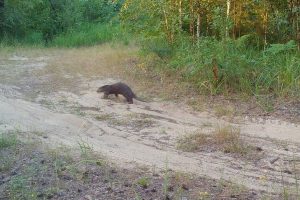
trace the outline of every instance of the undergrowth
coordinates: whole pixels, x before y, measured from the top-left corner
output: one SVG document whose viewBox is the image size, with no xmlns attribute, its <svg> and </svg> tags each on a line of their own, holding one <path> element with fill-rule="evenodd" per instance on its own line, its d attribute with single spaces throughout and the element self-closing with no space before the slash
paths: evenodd
<svg viewBox="0 0 300 200">
<path fill-rule="evenodd" d="M 187 38 L 183 37 L 176 44 L 168 45 L 163 40 L 144 45 L 143 51 L 143 55 L 147 57 L 155 55 L 159 58 L 156 62 L 151 61 L 148 65 L 155 68 L 163 71 L 171 69 L 175 73 L 180 75 L 182 82 L 188 82 L 193 84 L 198 92 L 213 95 L 219 94 L 226 95 L 237 94 L 253 96 L 258 98 L 262 96 L 286 98 L 295 98 L 299 97 L 300 91 L 300 53 L 296 50 L 297 46 L 293 41 L 283 44 L 278 44 L 270 45 L 266 50 L 261 50 L 256 46 L 245 36 L 235 40 L 227 39 L 222 41 L 209 37 L 205 37 L 201 38 L 195 43 L 190 42 Z M 213 72 L 216 67 L 217 73 Z"/>
<path fill-rule="evenodd" d="M 59 35 L 55 37 L 51 44 L 51 46 L 62 47 L 73 47 L 88 46 L 97 45 L 109 42 L 113 42 L 117 41 L 122 43 L 124 44 L 128 44 L 128 36 L 121 29 L 119 25 L 103 24 L 87 24 L 89 23 L 81 25 L 77 28 L 71 30 L 66 33 Z"/>
<path fill-rule="evenodd" d="M 194 152 L 203 150 L 204 151 L 223 151 L 224 153 L 228 153 L 240 155 L 245 156 L 249 156 L 254 153 L 255 148 L 244 142 L 240 135 L 240 130 L 227 125 L 226 127 L 222 127 L 216 128 L 216 130 L 211 133 L 207 133 L 197 132 L 189 135 L 185 135 L 184 137 L 178 139 L 177 144 L 177 148 L 183 151 L 190 152 Z"/>
<path fill-rule="evenodd" d="M 0 47 L 71 47 L 92 46 L 101 44 L 106 43 L 121 43 L 125 45 L 129 44 L 130 36 L 122 30 L 120 25 L 111 23 L 83 23 L 79 25 L 72 28 L 65 32 L 55 35 L 52 40 L 46 41 L 43 39 L 43 35 L 37 32 L 30 33 L 26 37 L 22 38 L 14 38 L 10 36 L 5 36 L 0 39 Z"/>
</svg>

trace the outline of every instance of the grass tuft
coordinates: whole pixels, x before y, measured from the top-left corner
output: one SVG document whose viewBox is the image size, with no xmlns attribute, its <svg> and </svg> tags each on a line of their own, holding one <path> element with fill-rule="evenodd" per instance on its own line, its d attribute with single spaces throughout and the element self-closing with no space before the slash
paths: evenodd
<svg viewBox="0 0 300 200">
<path fill-rule="evenodd" d="M 150 181 L 148 177 L 142 177 L 138 179 L 137 182 L 138 185 L 143 188 L 148 188 L 150 184 Z"/>
<path fill-rule="evenodd" d="M 195 152 L 201 150 L 218 151 L 216 150 L 222 151 L 225 153 L 229 153 L 243 155 L 250 153 L 252 148 L 243 141 L 240 135 L 240 130 L 236 128 L 229 126 L 220 127 L 211 133 L 204 133 L 198 132 L 188 135 L 183 136 L 183 137 L 178 139 L 177 144 L 177 149 L 188 152 Z"/>
<path fill-rule="evenodd" d="M 126 40 L 127 37 L 121 35 L 122 33 L 120 26 L 107 24 L 84 24 L 79 27 L 69 31 L 66 33 L 59 35 L 55 37 L 51 44 L 51 46 L 60 47 L 73 47 L 88 46 L 92 46 L 101 44 L 114 41 L 115 40 L 120 39 L 121 43 L 123 39 L 123 41 L 124 45 L 128 43 L 127 38 Z"/>
<path fill-rule="evenodd" d="M 16 145 L 17 141 L 16 135 L 14 134 L 6 134 L 2 133 L 1 135 L 0 133 L 0 150 L 6 148 Z"/>
</svg>

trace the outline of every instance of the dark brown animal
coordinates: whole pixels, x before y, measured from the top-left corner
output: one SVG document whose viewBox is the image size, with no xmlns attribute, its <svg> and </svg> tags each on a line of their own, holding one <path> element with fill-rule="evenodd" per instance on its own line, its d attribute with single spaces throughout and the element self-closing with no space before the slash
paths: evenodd
<svg viewBox="0 0 300 200">
<path fill-rule="evenodd" d="M 113 94 L 114 94 L 117 98 L 119 94 L 124 96 L 129 104 L 133 104 L 133 98 L 138 99 L 136 100 L 143 101 L 136 97 L 136 96 L 133 92 L 129 86 L 124 83 L 120 82 L 110 85 L 105 85 L 98 88 L 97 92 L 99 93 L 104 92 L 104 98 L 108 98 L 108 95 Z"/>
</svg>

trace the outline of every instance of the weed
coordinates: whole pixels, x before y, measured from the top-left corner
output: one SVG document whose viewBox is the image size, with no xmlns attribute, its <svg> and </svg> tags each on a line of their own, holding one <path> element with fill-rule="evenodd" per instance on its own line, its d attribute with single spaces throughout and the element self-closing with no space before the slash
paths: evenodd
<svg viewBox="0 0 300 200">
<path fill-rule="evenodd" d="M 80 116 L 84 116 L 87 114 L 83 111 L 82 111 L 80 107 L 78 107 L 74 108 L 74 110 L 72 112 L 72 113 L 77 115 Z"/>
<path fill-rule="evenodd" d="M 11 133 L 1 133 L 0 136 L 0 150 L 6 148 L 13 146 L 17 144 L 17 139 L 15 134 Z"/>
<path fill-rule="evenodd" d="M 111 120 L 113 116 L 112 114 L 101 114 L 103 115 L 98 115 L 94 118 L 99 121 L 104 121 Z"/>
<path fill-rule="evenodd" d="M 164 177 L 163 186 L 163 194 L 164 198 L 166 198 L 167 200 L 168 194 L 168 190 L 170 183 L 169 167 L 168 166 L 168 159 L 166 156 L 165 168 L 164 175 L 163 179 Z"/>
<path fill-rule="evenodd" d="M 49 100 L 43 99 L 42 99 L 38 102 L 41 104 L 45 106 L 50 109 L 56 108 L 55 107 L 54 103 Z"/>
<path fill-rule="evenodd" d="M 292 165 L 294 172 L 295 185 L 296 193 L 296 197 L 300 198 L 299 187 L 299 178 L 297 174 L 299 172 L 295 169 L 297 168 L 296 165 L 296 161 L 295 163 L 296 158 L 295 157 L 295 153 L 293 153 L 293 158 Z"/>
<path fill-rule="evenodd" d="M 154 121 L 150 119 L 136 119 L 136 121 L 135 119 L 131 125 L 136 129 L 139 130 L 149 127 L 151 127 L 154 123 Z"/>
<path fill-rule="evenodd" d="M 212 127 L 214 125 L 210 122 L 202 122 L 204 123 L 200 126 L 205 127 Z"/>
<path fill-rule="evenodd" d="M 0 172 L 5 172 L 11 169 L 11 167 L 15 161 L 15 157 L 3 155 L 0 154 L 1 155 L 0 160 Z"/>
<path fill-rule="evenodd" d="M 192 175 L 182 172 L 177 171 L 176 170 L 174 179 L 176 186 L 177 184 L 176 194 L 175 192 L 176 199 L 180 199 L 185 198 L 189 199 L 188 197 L 187 190 L 190 185 L 192 185 L 191 176 Z"/>
<path fill-rule="evenodd" d="M 214 108 L 216 116 L 219 117 L 225 116 L 230 117 L 232 117 L 234 113 L 234 108 L 230 106 L 217 106 Z"/>
<path fill-rule="evenodd" d="M 203 145 L 207 144 L 207 141 L 209 137 L 210 136 L 202 133 L 196 133 L 194 134 L 186 135 L 181 138 L 177 141 L 177 148 L 181 150 L 189 152 L 193 152 L 199 150 L 199 148 Z"/>
<path fill-rule="evenodd" d="M 214 135 L 214 138 L 218 146 L 219 145 L 220 145 L 225 153 L 230 153 L 247 154 L 248 150 L 247 146 L 242 142 L 240 135 L 240 130 L 232 127 L 230 126 L 220 128 L 220 126 L 216 131 Z"/>
<path fill-rule="evenodd" d="M 209 193 L 205 191 L 206 192 L 199 192 L 199 200 L 203 200 L 210 199 L 209 196 L 210 198 L 210 194 Z"/>
<path fill-rule="evenodd" d="M 150 179 L 147 177 L 142 177 L 138 179 L 137 182 L 138 185 L 143 188 L 148 188 L 150 184 Z"/>
<path fill-rule="evenodd" d="M 52 46 L 59 47 L 71 47 L 88 46 L 100 44 L 113 41 L 113 40 L 118 39 L 117 37 L 121 36 L 119 40 L 123 40 L 121 34 L 117 35 L 114 33 L 121 32 L 120 27 L 107 24 L 88 24 L 88 23 L 82 25 L 75 30 L 72 30 L 66 33 L 61 34 L 54 38 L 53 42 L 51 44 Z"/>
<path fill-rule="evenodd" d="M 159 133 L 163 135 L 167 135 L 167 132 L 165 128 L 161 128 L 159 132 Z"/>
<path fill-rule="evenodd" d="M 118 126 L 122 126 L 127 127 L 133 129 L 137 131 L 141 130 L 145 128 L 153 126 L 153 124 L 156 122 L 151 119 L 147 118 L 147 115 L 141 115 L 141 116 L 137 114 L 129 114 L 127 118 L 126 116 L 126 119 L 122 119 L 114 118 L 110 120 L 112 125 Z"/>
<path fill-rule="evenodd" d="M 194 110 L 199 111 L 203 111 L 205 107 L 203 103 L 203 100 L 199 99 L 193 99 L 195 98 L 188 100 L 187 104 L 191 106 Z"/>
<path fill-rule="evenodd" d="M 16 135 L 16 131 L 12 132 L 4 133 L 0 133 L 0 172 L 5 172 L 11 169 L 11 167 L 15 162 L 16 158 L 16 154 L 18 153 L 17 145 L 18 147 L 19 142 Z M 10 153 L 4 153 L 7 151 L 12 153 L 12 155 L 8 154 Z M 3 149 L 3 153 L 2 151 Z"/>
<path fill-rule="evenodd" d="M 32 135 L 33 134 L 37 136 L 42 137 L 46 136 L 46 133 L 41 131 L 32 131 Z"/>
<path fill-rule="evenodd" d="M 82 141 L 81 141 L 79 142 L 78 143 L 78 144 L 80 148 L 81 153 L 81 157 L 85 158 L 89 158 L 91 154 L 93 151 L 93 147 L 86 142 Z"/>
<path fill-rule="evenodd" d="M 227 186 L 229 190 L 230 194 L 234 195 L 238 195 L 243 194 L 246 190 L 247 192 L 247 188 L 244 186 L 243 185 L 231 182 L 230 181 L 227 185 Z"/>
<path fill-rule="evenodd" d="M 134 191 L 135 195 L 135 199 L 138 200 L 143 200 L 143 199 L 139 193 L 135 190 Z"/>
<path fill-rule="evenodd" d="M 267 112 L 271 112 L 274 111 L 274 98 L 269 97 L 265 95 L 264 96 L 262 95 L 256 95 L 257 103 L 260 107 L 263 110 Z"/>
<path fill-rule="evenodd" d="M 177 148 L 183 151 L 192 152 L 199 151 L 197 150 L 203 149 L 203 150 L 207 149 L 216 150 L 214 151 L 220 150 L 226 153 L 230 153 L 242 155 L 246 155 L 251 152 L 254 148 L 242 141 L 240 134 L 240 130 L 229 126 L 219 127 L 214 131 L 210 133 L 205 133 L 197 132 L 192 134 L 186 135 L 182 137 L 177 140 Z"/>
<path fill-rule="evenodd" d="M 13 177 L 11 181 L 10 179 L 9 186 L 9 198 L 12 199 L 37 199 L 37 192 L 33 189 L 35 188 L 31 188 L 30 182 L 29 178 L 22 175 L 18 175 Z"/>
</svg>

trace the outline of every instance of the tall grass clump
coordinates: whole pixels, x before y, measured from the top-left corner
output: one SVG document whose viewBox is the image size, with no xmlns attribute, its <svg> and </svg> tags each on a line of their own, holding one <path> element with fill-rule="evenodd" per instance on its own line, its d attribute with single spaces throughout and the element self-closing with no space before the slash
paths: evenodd
<svg viewBox="0 0 300 200">
<path fill-rule="evenodd" d="M 252 37 L 245 36 L 236 40 L 230 39 L 218 40 L 212 37 L 201 37 L 198 41 L 193 43 L 187 38 L 183 37 L 170 47 L 165 47 L 165 49 L 172 49 L 171 53 L 167 54 L 172 56 L 167 60 L 167 67 L 172 69 L 176 72 L 180 72 L 183 81 L 191 82 L 200 92 L 214 94 L 241 94 L 252 95 L 270 95 L 280 97 L 299 97 L 300 93 L 300 55 L 297 51 L 297 45 L 292 41 L 285 44 L 273 44 L 264 50 L 260 50 L 259 44 L 256 44 Z M 218 71 L 217 78 L 213 71 L 215 65 Z M 162 44 L 159 44 L 154 50 L 161 48 Z M 158 55 L 162 51 L 158 52 L 151 50 Z"/>
<path fill-rule="evenodd" d="M 0 47 L 41 47 L 45 46 L 45 42 L 41 33 L 39 32 L 32 32 L 30 33 L 29 33 L 24 37 L 23 38 L 13 37 L 9 35 L 4 35 L 1 37 L 0 38 Z"/>
<path fill-rule="evenodd" d="M 61 34 L 54 38 L 54 39 L 51 44 L 52 46 L 61 47 L 70 47 L 89 46 L 96 45 L 104 43 L 113 41 L 118 39 L 118 37 L 122 38 L 120 35 L 121 30 L 119 25 L 103 24 L 94 24 L 86 23 L 63 34 Z"/>
<path fill-rule="evenodd" d="M 0 150 L 13 146 L 17 143 L 17 139 L 15 134 L 12 134 L 0 133 Z"/>
</svg>

